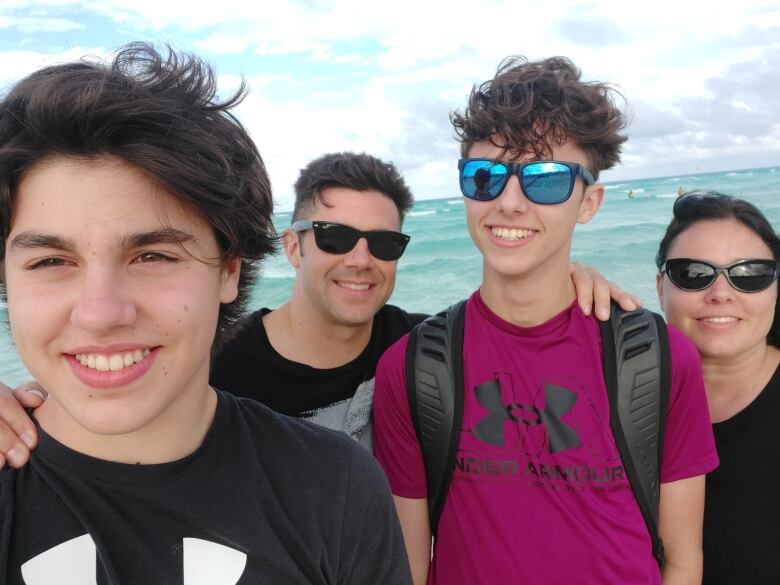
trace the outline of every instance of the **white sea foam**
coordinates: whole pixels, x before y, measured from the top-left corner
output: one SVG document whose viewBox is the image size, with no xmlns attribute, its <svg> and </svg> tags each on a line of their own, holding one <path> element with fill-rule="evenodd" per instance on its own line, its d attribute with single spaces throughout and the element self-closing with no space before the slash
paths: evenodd
<svg viewBox="0 0 780 585">
<path fill-rule="evenodd" d="M 435 210 L 422 210 L 420 211 L 413 211 L 408 213 L 409 218 L 410 217 L 414 217 L 425 216 L 434 215 L 438 212 Z"/>
<path fill-rule="evenodd" d="M 446 203 L 449 205 L 462 205 L 463 203 L 463 201 L 460 197 L 459 199 L 449 200 Z"/>
</svg>

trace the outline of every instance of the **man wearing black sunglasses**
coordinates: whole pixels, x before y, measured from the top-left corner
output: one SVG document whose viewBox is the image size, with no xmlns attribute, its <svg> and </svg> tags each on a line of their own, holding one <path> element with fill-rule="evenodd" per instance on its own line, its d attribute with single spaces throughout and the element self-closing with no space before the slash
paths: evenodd
<svg viewBox="0 0 780 585">
<path fill-rule="evenodd" d="M 219 389 L 245 388 L 253 381 L 251 397 L 285 414 L 307 419 L 330 428 L 343 431 L 369 448 L 371 444 L 370 420 L 374 373 L 380 354 L 426 315 L 410 314 L 386 303 L 394 287 L 397 264 L 410 238 L 400 231 L 404 215 L 414 201 L 411 193 L 395 166 L 367 154 L 333 153 L 316 158 L 303 169 L 295 185 L 295 201 L 291 225 L 282 236 L 285 255 L 296 271 L 291 298 L 275 310 L 263 309 L 249 316 L 234 336 L 218 354 L 210 381 Z"/>
<path fill-rule="evenodd" d="M 609 425 L 611 415 L 603 371 L 599 325 L 577 307 L 568 269 L 574 226 L 591 220 L 602 202 L 605 187 L 597 183 L 599 173 L 618 163 L 624 122 L 608 85 L 581 81 L 579 70 L 566 58 L 553 58 L 538 62 L 510 59 L 501 65 L 495 78 L 473 90 L 465 113 L 451 115 L 463 156 L 458 165 L 469 233 L 483 256 L 483 281 L 466 305 L 462 356 L 443 356 L 442 363 L 463 361 L 460 369 L 447 377 L 462 377 L 462 421 L 454 430 L 454 469 L 435 534 L 432 556 L 428 498 L 438 484 L 430 483 L 419 437 L 443 428 L 422 418 L 447 410 L 411 400 L 419 415 L 415 429 L 406 383 L 409 370 L 415 372 L 405 338 L 389 349 L 378 365 L 374 409 L 374 451 L 388 475 L 403 528 L 415 583 L 506 584 L 522 583 L 628 585 L 699 583 L 701 579 L 701 533 L 705 474 L 717 464 L 696 349 L 676 331 L 670 330 L 671 386 L 661 458 L 660 535 L 666 547 L 666 561 L 661 571 L 652 543 Z M 439 384 L 436 369 L 423 370 L 430 388 Z"/>
</svg>

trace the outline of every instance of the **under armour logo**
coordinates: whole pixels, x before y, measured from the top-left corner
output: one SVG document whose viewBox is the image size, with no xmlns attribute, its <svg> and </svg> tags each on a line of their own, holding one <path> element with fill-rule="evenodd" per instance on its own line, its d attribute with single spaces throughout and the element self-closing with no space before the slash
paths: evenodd
<svg viewBox="0 0 780 585">
<path fill-rule="evenodd" d="M 533 405 L 518 403 L 504 404 L 501 399 L 501 388 L 498 380 L 494 380 L 478 385 L 475 389 L 475 395 L 479 403 L 488 410 L 488 415 L 474 426 L 473 435 L 484 442 L 499 446 L 504 446 L 504 423 L 509 420 L 529 426 L 544 425 L 547 431 L 549 449 L 551 454 L 580 446 L 580 439 L 575 430 L 561 420 L 561 417 L 571 411 L 577 399 L 577 395 L 568 389 L 550 384 L 545 384 L 545 409 L 541 410 Z"/>
<path fill-rule="evenodd" d="M 54 547 L 23 564 L 21 568 L 22 576 L 26 585 L 97 585 L 97 554 L 94 542 L 89 535 L 85 534 Z M 246 554 L 219 544 L 195 538 L 183 538 L 183 585 L 236 585 L 244 571 L 247 559 Z"/>
</svg>

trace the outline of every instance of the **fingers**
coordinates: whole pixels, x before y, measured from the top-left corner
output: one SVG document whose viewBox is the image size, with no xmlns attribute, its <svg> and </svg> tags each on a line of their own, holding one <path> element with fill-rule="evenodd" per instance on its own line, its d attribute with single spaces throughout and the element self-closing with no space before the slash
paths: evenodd
<svg viewBox="0 0 780 585">
<path fill-rule="evenodd" d="M 48 394 L 42 386 L 34 381 L 29 381 L 17 386 L 13 391 L 13 393 L 18 402 L 25 408 L 36 408 L 42 404 L 46 399 Z M 0 418 L 2 418 L 2 414 L 0 411 Z"/>
<path fill-rule="evenodd" d="M 641 298 L 627 292 L 613 282 L 606 279 L 596 268 L 586 267 L 578 262 L 570 263 L 571 278 L 574 284 L 578 303 L 584 314 L 589 315 L 593 311 L 598 319 L 604 321 L 608 320 L 610 315 L 610 302 L 613 300 L 618 303 L 623 310 L 632 311 L 642 306 Z"/>
<path fill-rule="evenodd" d="M 34 424 L 24 409 L 26 407 L 17 399 L 18 395 L 26 406 L 33 407 L 40 405 L 43 401 L 40 394 L 35 393 L 41 391 L 40 387 L 36 387 L 25 384 L 13 391 L 0 382 L 0 467 L 7 464 L 17 468 L 23 466 L 29 458 L 30 452 L 37 444 L 37 432 Z"/>
<path fill-rule="evenodd" d="M 593 306 L 594 298 L 594 282 L 587 270 L 580 262 L 574 262 L 570 264 L 570 272 L 576 295 L 578 304 L 585 315 L 590 315 Z"/>
</svg>

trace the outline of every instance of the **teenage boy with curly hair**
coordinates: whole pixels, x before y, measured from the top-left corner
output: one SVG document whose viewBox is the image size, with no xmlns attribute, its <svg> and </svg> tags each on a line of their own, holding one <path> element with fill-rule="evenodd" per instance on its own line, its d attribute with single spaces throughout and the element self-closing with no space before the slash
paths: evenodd
<svg viewBox="0 0 780 585">
<path fill-rule="evenodd" d="M 605 187 L 596 182 L 600 172 L 618 163 L 624 122 L 609 85 L 582 81 L 579 70 L 567 59 L 558 57 L 536 62 L 514 59 L 504 62 L 495 77 L 472 91 L 466 110 L 451 117 L 461 144 L 460 178 L 469 233 L 483 257 L 483 280 L 466 305 L 463 356 L 464 409 L 454 472 L 435 537 L 432 557 L 425 466 L 411 419 L 405 376 L 407 336 L 390 348 L 378 365 L 374 407 L 375 451 L 388 476 L 404 532 L 415 583 L 510 584 L 645 584 L 700 583 L 704 477 L 717 463 L 696 350 L 680 333 L 670 329 L 672 362 L 671 389 L 662 457 L 660 499 L 660 534 L 666 547 L 666 561 L 662 572 L 652 551 L 650 535 L 623 469 L 610 427 L 598 322 L 579 308 L 568 272 L 574 225 L 592 220 L 602 202 Z"/>
</svg>

